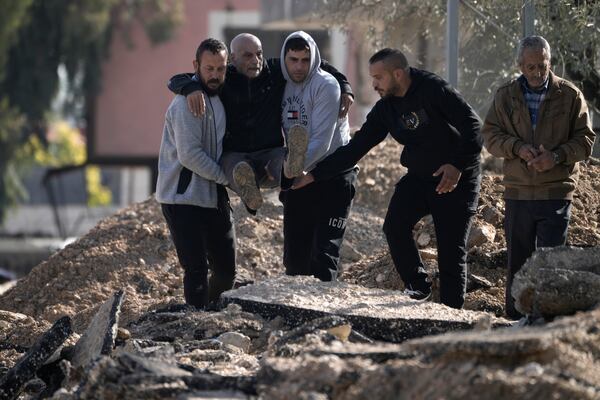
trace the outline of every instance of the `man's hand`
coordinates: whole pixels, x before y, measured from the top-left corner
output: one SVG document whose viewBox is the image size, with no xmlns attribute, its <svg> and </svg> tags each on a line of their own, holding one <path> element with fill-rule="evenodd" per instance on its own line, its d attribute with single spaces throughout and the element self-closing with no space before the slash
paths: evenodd
<svg viewBox="0 0 600 400">
<path fill-rule="evenodd" d="M 187 101 L 188 107 L 190 111 L 194 116 L 198 117 L 202 117 L 205 112 L 205 103 L 204 94 L 201 90 L 197 90 L 187 95 Z"/>
<path fill-rule="evenodd" d="M 518 157 L 529 163 L 532 160 L 538 156 L 539 154 L 538 150 L 533 147 L 532 145 L 528 144 L 523 144 L 518 150 Z"/>
<path fill-rule="evenodd" d="M 456 187 L 461 176 L 461 172 L 457 168 L 450 164 L 443 164 L 432 176 L 438 176 L 442 175 L 441 181 L 436 188 L 436 192 L 439 194 L 447 193 L 453 191 Z"/>
<path fill-rule="evenodd" d="M 350 108 L 354 101 L 354 100 L 353 96 L 349 94 L 343 93 L 341 96 L 339 118 L 345 118 L 348 113 Z"/>
<path fill-rule="evenodd" d="M 538 155 L 534 158 L 527 162 L 528 167 L 530 166 L 534 168 L 538 172 L 542 172 L 547 171 L 553 168 L 556 164 L 553 156 L 551 151 L 546 150 L 543 145 L 540 145 Z"/>
<path fill-rule="evenodd" d="M 314 177 L 309 173 L 306 174 L 295 178 L 294 181 L 293 185 L 291 187 L 292 190 L 299 189 L 308 185 L 314 182 Z"/>
</svg>

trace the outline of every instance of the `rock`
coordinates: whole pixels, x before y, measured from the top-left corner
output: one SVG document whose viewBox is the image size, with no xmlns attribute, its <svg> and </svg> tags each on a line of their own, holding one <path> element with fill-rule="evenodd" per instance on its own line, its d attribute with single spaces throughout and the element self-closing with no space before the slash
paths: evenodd
<svg viewBox="0 0 600 400">
<path fill-rule="evenodd" d="M 120 327 L 117 330 L 117 339 L 123 341 L 127 340 L 131 338 L 131 334 L 127 329 Z"/>
<path fill-rule="evenodd" d="M 347 320 L 355 329 L 373 339 L 397 342 L 410 338 L 456 330 L 471 328 L 482 314 L 481 312 L 453 309 L 440 304 L 429 302 L 417 302 L 400 292 L 396 291 L 368 288 L 340 282 L 322 282 L 314 278 L 305 276 L 294 277 L 283 276 L 226 292 L 221 296 L 221 301 L 226 304 L 233 303 L 241 305 L 244 310 L 258 314 L 268 319 L 280 316 L 290 325 L 298 326 L 317 318 L 334 315 Z M 507 321 L 500 319 L 494 319 L 494 325 L 507 325 Z"/>
<path fill-rule="evenodd" d="M 503 221 L 504 216 L 502 212 L 495 207 L 491 205 L 487 205 L 482 208 L 480 214 L 482 219 L 493 226 L 499 226 Z"/>
<path fill-rule="evenodd" d="M 419 247 L 425 247 L 429 245 L 431 241 L 431 236 L 428 234 L 430 233 L 423 232 L 419 234 L 418 235 L 416 240 Z"/>
<path fill-rule="evenodd" d="M 122 290 L 107 299 L 100 308 L 75 346 L 71 361 L 75 368 L 85 368 L 102 355 L 108 355 L 112 352 L 117 334 L 118 323 L 120 310 L 124 294 Z"/>
<path fill-rule="evenodd" d="M 468 247 L 480 246 L 487 243 L 493 243 L 496 235 L 496 230 L 491 224 L 481 221 L 476 221 L 471 228 L 469 237 L 468 242 Z"/>
<path fill-rule="evenodd" d="M 249 351 L 251 344 L 251 339 L 247 336 L 237 332 L 227 332 L 217 336 L 216 340 L 220 341 L 221 343 L 231 345 L 241 349 L 246 353 Z"/>
<path fill-rule="evenodd" d="M 474 290 L 483 289 L 489 289 L 493 287 L 493 284 L 488 280 L 480 276 L 474 274 L 470 274 L 468 275 L 467 286 L 467 292 L 476 291 Z"/>
<path fill-rule="evenodd" d="M 427 261 L 437 260 L 437 250 L 432 248 L 422 248 L 424 249 L 419 249 L 420 257 L 421 255 L 422 260 Z"/>
<path fill-rule="evenodd" d="M 515 276 L 511 292 L 515 300 L 515 306 L 520 313 L 549 318 L 562 315 L 571 315 L 578 311 L 588 310 L 600 303 L 600 247 L 586 248 L 579 248 L 562 246 L 555 248 L 541 248 L 535 251 Z"/>
<path fill-rule="evenodd" d="M 344 261 L 355 262 L 360 261 L 363 257 L 363 255 L 355 249 L 352 245 L 352 244 L 347 241 L 343 241 L 340 250 L 340 258 Z"/>
<path fill-rule="evenodd" d="M 16 399 L 24 384 L 34 377 L 36 372 L 59 348 L 72 333 L 70 318 L 66 316 L 57 320 L 47 332 L 42 335 L 38 340 L 17 363 L 14 367 L 9 370 L 0 380 L 0 399 Z"/>
<path fill-rule="evenodd" d="M 315 319 L 307 322 L 291 330 L 277 339 L 271 346 L 276 349 L 286 344 L 300 340 L 305 336 L 318 330 L 331 330 L 337 328 L 343 327 L 348 325 L 348 321 L 346 319 L 336 316 L 327 316 Z"/>
</svg>

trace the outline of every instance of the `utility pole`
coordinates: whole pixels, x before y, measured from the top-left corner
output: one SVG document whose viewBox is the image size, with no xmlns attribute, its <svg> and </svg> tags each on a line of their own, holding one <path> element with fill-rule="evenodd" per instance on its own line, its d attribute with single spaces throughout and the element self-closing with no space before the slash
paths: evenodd
<svg viewBox="0 0 600 400">
<path fill-rule="evenodd" d="M 523 3 L 521 15 L 523 33 L 523 37 L 534 35 L 535 31 L 535 9 L 534 0 L 523 0 Z"/>
<path fill-rule="evenodd" d="M 458 83 L 458 60 L 459 38 L 458 28 L 459 12 L 459 0 L 447 0 L 447 49 L 446 53 L 447 65 L 447 80 L 452 86 L 457 87 Z"/>
</svg>

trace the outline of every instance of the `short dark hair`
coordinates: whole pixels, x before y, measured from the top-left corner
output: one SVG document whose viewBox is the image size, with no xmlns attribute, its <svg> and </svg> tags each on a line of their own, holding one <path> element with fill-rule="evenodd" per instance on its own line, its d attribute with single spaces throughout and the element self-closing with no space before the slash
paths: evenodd
<svg viewBox="0 0 600 400">
<path fill-rule="evenodd" d="M 373 55 L 369 60 L 369 64 L 373 64 L 377 62 L 382 61 L 389 67 L 393 69 L 408 69 L 409 65 L 405 56 L 400 50 L 391 48 L 384 48 Z"/>
<path fill-rule="evenodd" d="M 310 47 L 307 41 L 304 39 L 300 37 L 296 37 L 289 39 L 286 43 L 284 49 L 284 56 L 289 50 L 296 51 L 306 50 L 310 51 Z"/>
<path fill-rule="evenodd" d="M 211 53 L 216 54 L 222 51 L 225 51 L 227 55 L 227 48 L 225 44 L 221 41 L 213 38 L 207 38 L 201 42 L 196 52 L 196 60 L 199 61 L 204 51 L 211 51 Z"/>
</svg>

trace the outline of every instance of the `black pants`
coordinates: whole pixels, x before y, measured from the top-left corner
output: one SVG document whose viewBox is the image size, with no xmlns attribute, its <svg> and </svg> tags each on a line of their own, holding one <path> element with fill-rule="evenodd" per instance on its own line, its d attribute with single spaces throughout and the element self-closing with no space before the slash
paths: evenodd
<svg viewBox="0 0 600 400">
<path fill-rule="evenodd" d="M 396 269 L 406 285 L 411 284 L 415 289 L 430 285 L 420 255 L 413 237 L 413 228 L 420 219 L 429 214 L 433 216 L 438 250 L 438 262 L 440 281 L 440 299 L 443 304 L 456 308 L 462 308 L 465 296 L 467 271 L 466 258 L 467 253 L 466 246 L 472 218 L 476 211 L 479 195 L 480 179 L 474 182 L 460 182 L 456 189 L 447 194 L 437 194 L 435 190 L 437 183 L 406 174 L 398 183 L 389 205 L 383 228 Z"/>
<path fill-rule="evenodd" d="M 301 189 L 282 191 L 280 197 L 284 207 L 284 263 L 287 275 L 312 275 L 323 281 L 335 280 L 338 272 L 339 252 L 345 231 L 347 219 L 355 192 L 356 170 L 348 172 L 328 180 L 315 182 Z"/>
<path fill-rule="evenodd" d="M 226 191 L 223 186 L 218 186 L 219 197 L 218 208 L 205 208 L 191 205 L 161 204 L 162 210 L 168 225 L 177 253 L 179 261 L 184 271 L 184 295 L 186 303 L 198 307 L 202 307 L 217 300 L 221 293 L 232 288 L 235 277 L 235 234 L 230 206 Z M 212 273 L 209 283 L 207 277 L 209 267 Z"/>
<path fill-rule="evenodd" d="M 517 319 L 523 316 L 514 308 L 514 300 L 511 294 L 511 289 L 514 276 L 537 247 L 554 247 L 566 244 L 567 233 L 571 210 L 571 201 L 567 200 L 513 200 L 505 199 L 505 220 L 504 224 L 507 244 L 508 262 L 506 293 L 506 314 L 512 318 Z"/>
</svg>

